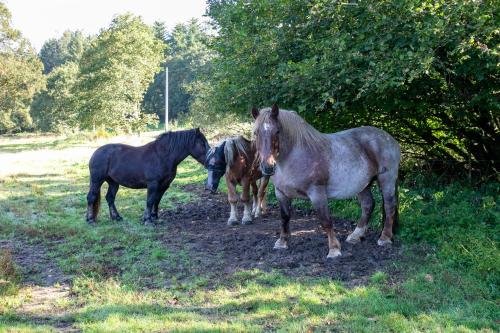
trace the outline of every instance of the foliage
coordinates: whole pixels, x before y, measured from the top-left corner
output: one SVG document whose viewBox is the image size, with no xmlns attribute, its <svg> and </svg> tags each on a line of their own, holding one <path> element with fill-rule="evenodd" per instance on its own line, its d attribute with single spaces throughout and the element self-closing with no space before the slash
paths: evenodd
<svg viewBox="0 0 500 333">
<path fill-rule="evenodd" d="M 147 113 L 156 113 L 164 122 L 165 98 L 165 67 L 168 67 L 169 75 L 169 119 L 176 119 L 178 115 L 185 114 L 189 111 L 189 104 L 194 98 L 196 94 L 191 88 L 194 83 L 203 73 L 208 65 L 210 58 L 210 53 L 207 46 L 209 38 L 207 33 L 201 24 L 194 19 L 184 24 L 177 24 L 171 32 L 166 33 L 164 27 L 158 23 L 155 24 L 156 35 L 159 37 L 165 36 L 164 42 L 167 46 L 165 52 L 165 62 L 162 66 L 162 71 L 157 74 L 154 81 L 149 87 L 144 97 L 143 108 Z"/>
<path fill-rule="evenodd" d="M 115 18 L 108 29 L 102 31 L 93 43 L 83 54 L 80 61 L 78 81 L 73 90 L 78 101 L 77 107 L 79 116 L 78 120 L 81 128 L 94 128 L 101 125 L 115 129 L 138 130 L 155 121 L 153 116 L 140 113 L 140 104 L 143 95 L 155 73 L 159 70 L 159 66 L 162 58 L 163 46 L 155 36 L 151 28 L 144 24 L 139 17 L 127 14 Z"/>
<path fill-rule="evenodd" d="M 425 159 L 451 160 L 462 169 L 468 168 L 467 162 L 470 156 L 474 172 L 492 173 L 499 170 L 500 150 L 494 139 L 500 134 L 498 91 L 499 34 L 496 19 L 499 8 L 494 1 L 440 1 L 416 0 L 392 1 L 293 1 L 289 0 L 265 1 L 209 1 L 208 13 L 218 34 L 212 45 L 217 54 L 213 66 L 212 93 L 206 103 L 220 111 L 233 110 L 247 113 L 251 105 L 267 105 L 276 100 L 281 106 L 296 109 L 322 131 L 334 131 L 361 125 L 374 125 L 386 129 L 415 153 L 422 154 Z"/>
<path fill-rule="evenodd" d="M 66 63 L 52 70 L 47 77 L 47 85 L 46 89 L 36 96 L 31 107 L 31 114 L 34 119 L 36 128 L 45 132 L 67 132 L 78 127 L 78 116 L 75 98 L 73 90 L 77 80 L 78 70 L 78 64 L 73 62 L 66 62 Z"/>
<path fill-rule="evenodd" d="M 45 82 L 42 73 L 42 64 L 37 58 L 28 41 L 22 37 L 19 31 L 12 28 L 10 21 L 11 17 L 10 13 L 3 3 L 0 2 L 0 111 L 0 134 L 31 129 L 32 125 L 32 120 L 29 113 L 29 109 L 33 96 L 44 86 Z"/>
<path fill-rule="evenodd" d="M 40 51 L 39 56 L 40 59 L 44 65 L 44 73 L 48 74 L 55 68 L 62 65 L 67 62 L 73 62 L 77 63 L 85 50 L 90 45 L 90 38 L 83 35 L 82 31 L 65 31 L 61 37 L 57 39 L 55 38 L 51 38 L 44 43 Z"/>
</svg>

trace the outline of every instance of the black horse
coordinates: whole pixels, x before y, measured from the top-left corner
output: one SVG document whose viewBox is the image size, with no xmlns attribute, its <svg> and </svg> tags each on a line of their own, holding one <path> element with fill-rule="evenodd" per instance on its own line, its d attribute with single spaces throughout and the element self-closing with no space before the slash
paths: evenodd
<svg viewBox="0 0 500 333">
<path fill-rule="evenodd" d="M 114 204 L 116 194 L 120 185 L 135 189 L 147 188 L 147 202 L 143 218 L 144 224 L 151 224 L 153 219 L 158 218 L 158 205 L 163 195 L 175 177 L 178 164 L 190 155 L 204 166 L 206 154 L 210 147 L 204 135 L 197 129 L 169 132 L 162 134 L 154 141 L 143 146 L 137 147 L 121 144 L 108 144 L 96 149 L 89 162 L 90 178 L 90 188 L 87 197 L 87 222 L 93 224 L 99 211 L 100 201 L 100 189 L 105 180 L 108 184 L 108 189 L 106 197 L 109 206 L 110 218 L 117 221 L 122 220 Z"/>
</svg>

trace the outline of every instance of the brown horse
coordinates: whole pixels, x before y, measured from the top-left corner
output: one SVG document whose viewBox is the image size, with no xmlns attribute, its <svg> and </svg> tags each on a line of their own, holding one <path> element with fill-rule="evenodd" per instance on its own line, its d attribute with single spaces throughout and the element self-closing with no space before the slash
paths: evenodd
<svg viewBox="0 0 500 333">
<path fill-rule="evenodd" d="M 252 114 L 255 119 L 254 130 L 257 150 L 261 160 L 261 169 L 264 175 L 272 175 L 276 196 L 280 204 L 281 216 L 281 234 L 274 247 L 278 249 L 287 248 L 290 235 L 289 224 L 291 198 L 309 198 L 319 217 L 322 226 L 328 237 L 329 248 L 328 259 L 341 255 L 340 244 L 333 230 L 328 205 L 328 198 L 341 199 L 357 195 L 362 211 L 361 218 L 356 228 L 346 240 L 355 244 L 364 236 L 375 203 L 370 189 L 373 180 L 377 180 L 382 193 L 385 222 L 382 233 L 378 241 L 379 245 L 391 244 L 393 235 L 393 227 L 397 222 L 398 215 L 397 196 L 397 182 L 400 157 L 400 147 L 396 140 L 387 133 L 377 128 L 368 126 L 351 129 L 331 134 L 322 134 L 312 127 L 293 111 L 281 110 L 275 104 L 271 108 L 259 110 L 253 107 Z"/>
<path fill-rule="evenodd" d="M 233 225 L 238 224 L 237 207 L 238 195 L 236 191 L 236 185 L 240 184 L 242 188 L 241 200 L 244 205 L 244 212 L 242 220 L 242 224 L 252 224 L 252 216 L 256 218 L 265 212 L 266 206 L 265 197 L 267 186 L 269 181 L 269 177 L 263 177 L 255 160 L 256 153 L 254 144 L 241 136 L 228 138 L 208 152 L 206 160 L 206 166 L 208 170 L 208 179 L 205 188 L 215 194 L 220 179 L 224 174 L 228 192 L 228 198 L 231 208 L 231 212 L 228 221 L 228 225 Z M 249 192 L 251 186 L 253 197 L 253 205 L 250 209 Z M 261 179 L 258 187 L 257 184 L 257 179 Z"/>
</svg>

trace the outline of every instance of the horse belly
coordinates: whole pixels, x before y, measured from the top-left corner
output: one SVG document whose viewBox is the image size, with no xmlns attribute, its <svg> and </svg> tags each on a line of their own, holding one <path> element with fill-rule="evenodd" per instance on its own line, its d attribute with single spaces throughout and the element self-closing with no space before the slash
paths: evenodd
<svg viewBox="0 0 500 333">
<path fill-rule="evenodd" d="M 343 199 L 350 198 L 355 196 L 367 187 L 373 177 L 371 170 L 363 163 L 357 167 L 339 166 L 331 168 L 329 181 L 327 187 L 327 194 L 329 198 L 336 199 Z"/>
</svg>

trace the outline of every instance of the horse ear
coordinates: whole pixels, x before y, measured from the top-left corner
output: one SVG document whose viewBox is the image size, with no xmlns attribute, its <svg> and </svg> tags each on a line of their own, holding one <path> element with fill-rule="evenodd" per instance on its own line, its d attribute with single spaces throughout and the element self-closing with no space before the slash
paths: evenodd
<svg viewBox="0 0 500 333">
<path fill-rule="evenodd" d="M 275 119 L 277 119 L 279 113 L 279 109 L 276 103 L 273 103 L 271 111 L 271 116 Z"/>
<path fill-rule="evenodd" d="M 254 119 L 258 119 L 257 118 L 259 115 L 259 110 L 254 106 L 251 111 L 252 115 Z"/>
<path fill-rule="evenodd" d="M 198 126 L 195 130 L 195 133 L 198 134 L 200 133 L 200 129 Z"/>
</svg>

